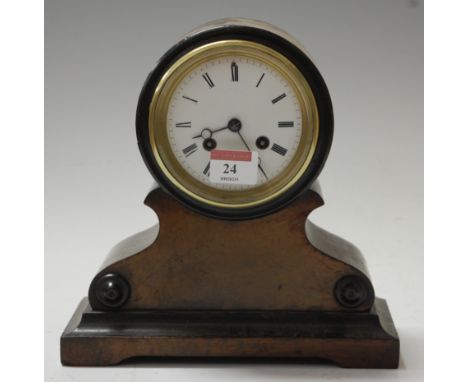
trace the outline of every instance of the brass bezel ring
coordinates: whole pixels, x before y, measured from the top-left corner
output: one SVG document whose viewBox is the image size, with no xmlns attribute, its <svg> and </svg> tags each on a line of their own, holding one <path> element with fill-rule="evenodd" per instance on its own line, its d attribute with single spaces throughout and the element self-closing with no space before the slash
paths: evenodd
<svg viewBox="0 0 468 382">
<path fill-rule="evenodd" d="M 156 66 L 148 76 L 143 86 L 139 97 L 136 115 L 136 130 L 139 149 L 149 171 L 162 188 L 187 207 L 199 213 L 212 217 L 231 220 L 250 219 L 263 216 L 284 207 L 308 189 L 312 183 L 319 175 L 326 161 L 331 147 L 333 136 L 333 108 L 327 87 L 320 73 L 308 55 L 296 42 L 284 35 L 255 25 L 230 23 L 211 27 L 200 30 L 185 37 L 176 44 L 161 58 Z M 206 198 L 194 197 L 186 193 L 174 184 L 170 169 L 165 166 L 160 155 L 159 162 L 156 158 L 150 136 L 150 125 L 155 124 L 151 121 L 150 112 L 156 90 L 169 69 L 179 60 L 196 49 L 205 45 L 221 41 L 234 41 L 239 40 L 258 44 L 271 49 L 283 56 L 298 69 L 305 79 L 304 89 L 312 92 L 317 110 L 317 117 L 321 129 L 317 129 L 312 157 L 308 166 L 304 166 L 302 175 L 289 182 L 289 188 L 284 188 L 270 198 L 262 198 L 251 205 L 244 203 L 236 203 L 238 207 L 232 205 L 226 207 L 224 203 L 206 203 Z M 289 174 L 298 174 L 296 169 Z"/>
<path fill-rule="evenodd" d="M 216 207 L 234 209 L 240 209 L 260 205 L 276 198 L 294 185 L 303 175 L 309 166 L 314 154 L 319 134 L 319 116 L 314 95 L 304 76 L 292 62 L 279 52 L 269 47 L 255 42 L 243 40 L 222 40 L 205 44 L 195 48 L 182 56 L 169 67 L 160 80 L 155 90 L 150 104 L 148 125 L 150 142 L 154 157 L 160 169 L 173 185 L 189 197 L 206 204 Z M 194 69 L 208 61 L 231 55 L 235 55 L 258 60 L 274 68 L 289 82 L 301 106 L 302 122 L 301 140 L 294 156 L 288 165 L 279 175 L 269 182 L 246 190 L 232 191 L 221 190 L 210 186 L 192 177 L 181 165 L 173 153 L 169 143 L 167 132 L 167 114 L 170 100 L 179 83 Z"/>
</svg>

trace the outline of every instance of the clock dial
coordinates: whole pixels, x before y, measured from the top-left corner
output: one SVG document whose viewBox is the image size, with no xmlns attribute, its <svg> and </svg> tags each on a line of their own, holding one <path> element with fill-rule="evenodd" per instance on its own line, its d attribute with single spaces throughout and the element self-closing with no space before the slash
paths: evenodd
<svg viewBox="0 0 468 382">
<path fill-rule="evenodd" d="M 169 103 L 166 128 L 171 148 L 179 163 L 190 176 L 213 188 L 228 190 L 246 190 L 275 180 L 291 162 L 298 149 L 302 134 L 302 112 L 300 103 L 290 83 L 280 72 L 270 65 L 254 58 L 232 55 L 210 60 L 196 67 L 183 78 L 175 89 Z M 258 151 L 260 163 L 256 185 L 211 183 L 207 164 L 210 158 L 210 151 L 214 149 Z M 231 128 L 233 123 L 237 124 L 235 128 Z"/>
<path fill-rule="evenodd" d="M 147 164 L 157 181 L 168 191 L 182 202 L 204 213 L 223 218 L 238 218 L 259 216 L 278 208 L 294 198 L 313 181 L 321 169 L 331 144 L 332 120 L 331 105 L 323 82 L 310 59 L 291 45 L 278 45 L 272 40 L 265 44 L 240 38 L 212 39 L 210 31 L 205 42 L 203 32 L 185 40 L 166 55 L 150 75 L 143 89 L 137 114 L 137 130 L 140 148 Z M 219 160 L 212 163 L 211 155 L 214 149 L 226 152 L 252 150 L 253 166 L 244 167 L 245 163 L 239 164 L 237 168 L 246 170 L 227 181 L 215 173 L 221 168 Z M 318 89 L 321 99 L 318 105 L 314 88 Z M 259 31 L 248 29 L 252 37 Z M 224 31 L 216 31 L 221 38 Z"/>
</svg>

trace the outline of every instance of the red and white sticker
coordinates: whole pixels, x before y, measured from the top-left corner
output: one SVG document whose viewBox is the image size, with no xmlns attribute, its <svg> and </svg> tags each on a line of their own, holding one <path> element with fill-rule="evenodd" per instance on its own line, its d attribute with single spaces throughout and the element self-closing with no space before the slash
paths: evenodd
<svg viewBox="0 0 468 382">
<path fill-rule="evenodd" d="M 257 183 L 258 167 L 258 153 L 249 151 L 219 150 L 212 150 L 210 154 L 210 174 L 209 178 L 212 183 L 247 185 L 254 185 Z"/>
</svg>

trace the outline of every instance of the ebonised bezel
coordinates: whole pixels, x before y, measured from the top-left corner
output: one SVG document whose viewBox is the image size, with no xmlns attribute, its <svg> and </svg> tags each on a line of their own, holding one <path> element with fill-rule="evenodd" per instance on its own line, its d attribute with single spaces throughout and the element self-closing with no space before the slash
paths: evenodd
<svg viewBox="0 0 468 382">
<path fill-rule="evenodd" d="M 325 163 L 331 146 L 333 134 L 333 115 L 331 99 L 325 83 L 319 71 L 307 55 L 295 45 L 283 37 L 262 28 L 240 25 L 228 25 L 207 30 L 191 36 L 181 41 L 171 48 L 160 60 L 156 67 L 148 76 L 144 84 L 139 98 L 136 116 L 136 129 L 139 148 L 146 165 L 153 176 L 162 188 L 188 207 L 206 215 L 217 218 L 238 220 L 259 217 L 273 212 L 285 206 L 309 188 L 312 182 L 317 178 Z M 149 136 L 149 114 L 150 106 L 154 92 L 163 75 L 171 65 L 181 57 L 195 48 L 208 43 L 221 40 L 244 40 L 259 43 L 276 50 L 290 60 L 301 72 L 309 85 L 315 97 L 319 117 L 320 129 L 316 147 L 312 160 L 301 178 L 292 186 L 277 197 L 262 204 L 244 208 L 224 208 L 203 203 L 190 197 L 172 184 L 158 165 L 153 154 Z"/>
</svg>

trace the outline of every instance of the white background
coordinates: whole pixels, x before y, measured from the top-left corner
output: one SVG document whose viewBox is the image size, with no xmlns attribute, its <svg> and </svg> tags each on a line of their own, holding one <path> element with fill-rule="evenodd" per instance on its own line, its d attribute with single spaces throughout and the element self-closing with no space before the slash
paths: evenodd
<svg viewBox="0 0 468 382">
<path fill-rule="evenodd" d="M 423 350 L 423 7 L 422 1 L 207 1 L 187 2 L 174 1 L 46 1 L 45 106 L 45 223 L 46 227 L 45 272 L 45 372 L 47 381 L 143 381 L 157 378 L 176 380 L 312 380 L 422 380 Z M 108 368 L 63 368 L 59 360 L 59 337 L 79 301 L 87 292 L 88 285 L 110 248 L 121 239 L 152 224 L 156 217 L 141 203 L 152 180 L 138 152 L 134 130 L 134 117 L 138 93 L 147 74 L 161 55 L 185 32 L 207 21 L 226 16 L 239 16 L 261 19 L 285 29 L 305 45 L 328 84 L 335 110 L 336 132 L 330 157 L 320 178 L 326 203 L 314 216 L 314 221 L 357 245 L 366 257 L 377 295 L 386 298 L 401 338 L 401 366 L 399 370 L 377 371 L 344 370 L 335 367 L 300 364 L 159 363 Z"/>
</svg>

